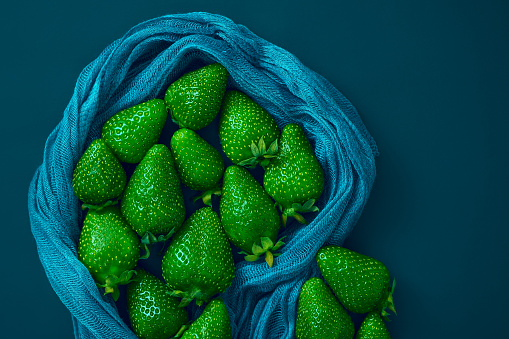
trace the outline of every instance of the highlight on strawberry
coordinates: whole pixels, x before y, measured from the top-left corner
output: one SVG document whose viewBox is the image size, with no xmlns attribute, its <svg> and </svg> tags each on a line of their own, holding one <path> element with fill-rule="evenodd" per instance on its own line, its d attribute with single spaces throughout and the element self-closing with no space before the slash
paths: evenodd
<svg viewBox="0 0 509 339">
<path fill-rule="evenodd" d="M 79 160 L 73 172 L 72 184 L 75 196 L 79 198 L 84 203 L 82 208 L 101 208 L 115 203 L 122 193 L 126 184 L 127 176 L 125 171 L 121 164 L 109 148 L 102 139 L 95 139 L 88 147 Z"/>
<path fill-rule="evenodd" d="M 388 310 L 396 313 L 393 298 L 393 294 L 395 286 L 395 279 L 391 286 L 390 279 L 390 274 L 386 266 L 381 262 L 373 258 L 339 246 L 324 246 L 317 252 L 316 259 L 320 272 L 338 299 L 345 308 L 355 313 L 366 313 L 374 311 L 380 313 L 383 318 L 388 320 Z"/>
<path fill-rule="evenodd" d="M 296 325 L 296 339 L 303 339 L 340 338 L 349 339 L 353 339 L 355 330 L 353 321 L 350 316 L 333 294 L 321 278 L 314 277 L 309 279 L 303 284 L 298 300 L 298 305 Z"/>
<path fill-rule="evenodd" d="M 195 132 L 186 128 L 181 128 L 174 133 L 170 142 L 172 154 L 181 180 L 184 185 L 193 190 L 204 192 L 195 198 L 194 201 L 201 199 L 206 205 L 211 206 L 211 199 L 212 195 L 221 195 L 221 189 L 219 184 L 225 168 L 224 161 L 219 152 L 212 146 Z"/>
<path fill-rule="evenodd" d="M 233 164 L 226 169 L 223 180 L 223 186 L 219 209 L 222 224 L 231 243 L 242 250 L 241 254 L 245 255 L 245 261 L 255 261 L 264 256 L 269 267 L 273 267 L 274 257 L 281 254 L 276 252 L 284 244 L 281 239 L 276 242 L 280 225 L 280 217 L 272 199 L 254 177 L 244 168 Z"/>
<path fill-rule="evenodd" d="M 188 329 L 184 331 L 181 339 L 211 338 L 232 339 L 232 333 L 229 316 L 226 306 L 221 298 L 219 297 L 208 303 L 198 318 L 190 325 Z"/>
<path fill-rule="evenodd" d="M 391 339 L 390 334 L 383 319 L 379 312 L 373 311 L 368 313 L 362 322 L 357 332 L 355 339 L 370 339 L 374 338 L 381 339 Z"/>
<path fill-rule="evenodd" d="M 161 134 L 167 118 L 168 114 L 163 100 L 155 98 L 123 110 L 114 115 L 104 123 L 102 130 L 102 138 L 106 144 L 110 147 L 119 160 L 126 163 L 136 163 L 140 162 L 147 152 L 158 140 Z"/>
<path fill-rule="evenodd" d="M 128 284 L 136 273 L 134 269 L 140 257 L 140 243 L 138 238 L 116 206 L 108 206 L 101 209 L 89 209 L 85 218 L 79 240 L 78 251 L 78 258 L 88 270 L 96 282 L 99 288 L 105 288 L 105 294 L 112 294 L 114 301 L 118 299 L 120 294 L 118 286 Z"/>
<path fill-rule="evenodd" d="M 230 286 L 234 276 L 234 263 L 231 248 L 218 215 L 211 207 L 203 207 L 196 211 L 185 221 L 183 226 L 173 237 L 162 259 L 162 270 L 163 278 L 170 289 L 172 295 L 181 298 L 180 306 L 184 307 L 194 300 L 198 306 L 209 301 L 214 296 L 225 291 Z"/>
<path fill-rule="evenodd" d="M 175 335 L 186 328 L 188 320 L 188 314 L 185 308 L 178 307 L 179 303 L 178 298 L 170 296 L 168 287 L 157 277 L 143 269 L 138 267 L 136 277 L 129 284 L 127 288 L 127 305 L 130 322 L 134 332 L 139 338 L 148 339 L 166 339 Z"/>
<path fill-rule="evenodd" d="M 150 255 L 149 245 L 158 242 L 165 242 L 179 229 L 184 221 L 186 212 L 180 180 L 170 150 L 163 144 L 155 144 L 149 149 L 144 157 L 136 167 L 126 187 L 120 203 L 122 213 L 132 227 L 141 238 L 142 244 L 145 250 L 144 259 Z"/>
<path fill-rule="evenodd" d="M 318 212 L 318 207 L 314 205 L 315 201 L 322 195 L 324 184 L 324 176 L 322 168 L 315 155 L 311 145 L 300 125 L 291 123 L 285 126 L 282 131 L 279 144 L 279 155 L 270 161 L 265 170 L 263 181 L 264 188 L 268 193 L 276 202 L 282 213 L 282 217 L 283 225 L 286 225 L 287 217 L 292 217 L 301 223 L 307 223 L 301 213 Z"/>
<path fill-rule="evenodd" d="M 236 165 L 253 168 L 259 164 L 263 167 L 267 166 L 270 160 L 278 154 L 278 143 L 279 129 L 274 119 L 270 114 L 247 95 L 245 93 L 235 90 L 229 90 L 225 95 L 222 109 L 221 110 L 219 124 L 219 135 L 222 148 L 227 157 Z"/>
<path fill-rule="evenodd" d="M 207 126 L 212 122 L 219 112 L 225 91 L 229 74 L 225 67 L 218 63 L 213 63 L 187 73 L 183 75 L 171 84 L 165 93 L 164 100 L 172 120 L 182 128 L 187 128 L 193 130 L 199 130 Z"/>
</svg>

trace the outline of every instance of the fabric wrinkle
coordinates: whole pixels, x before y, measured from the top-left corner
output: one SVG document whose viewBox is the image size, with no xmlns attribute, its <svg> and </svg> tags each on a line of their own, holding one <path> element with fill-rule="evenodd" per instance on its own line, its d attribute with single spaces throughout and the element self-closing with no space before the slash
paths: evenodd
<svg viewBox="0 0 509 339">
<path fill-rule="evenodd" d="M 29 187 L 28 206 L 32 232 L 36 242 L 41 263 L 55 292 L 72 314 L 75 338 L 137 338 L 121 318 L 110 296 L 104 296 L 77 257 L 77 246 L 83 213 L 79 202 L 72 192 L 72 173 L 79 158 L 88 145 L 100 135 L 102 123 L 118 111 L 156 97 L 161 98 L 169 84 L 184 72 L 211 62 L 221 62 L 230 73 L 229 88 L 243 91 L 273 115 L 279 127 L 292 122 L 301 124 L 313 145 L 326 177 L 326 187 L 318 203 L 321 212 L 304 216 L 311 222 L 307 226 L 291 221 L 279 236 L 288 236 L 272 269 L 262 261 L 251 263 L 237 262 L 234 281 L 222 296 L 229 312 L 233 337 L 238 339 L 253 338 L 294 338 L 298 295 L 303 283 L 311 277 L 320 275 L 314 256 L 320 247 L 326 244 L 341 245 L 355 225 L 366 203 L 376 176 L 375 158 L 378 154 L 375 142 L 364 125 L 356 109 L 340 92 L 323 77 L 306 67 L 291 53 L 257 36 L 247 28 L 219 15 L 207 13 L 189 13 L 162 16 L 140 23 L 110 45 L 79 74 L 73 94 L 61 120 L 47 140 L 41 166 L 36 170 Z M 193 307 L 194 315 L 200 309 Z"/>
</svg>

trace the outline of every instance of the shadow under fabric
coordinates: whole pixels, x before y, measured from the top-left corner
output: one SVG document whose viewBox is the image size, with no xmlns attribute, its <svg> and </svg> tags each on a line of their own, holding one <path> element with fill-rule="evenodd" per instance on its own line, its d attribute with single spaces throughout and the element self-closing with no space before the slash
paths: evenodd
<svg viewBox="0 0 509 339">
<path fill-rule="evenodd" d="M 325 173 L 325 189 L 317 204 L 320 210 L 307 226 L 293 223 L 283 230 L 286 244 L 274 267 L 269 268 L 263 260 L 253 263 L 237 262 L 234 282 L 222 296 L 228 308 L 234 338 L 291 338 L 295 336 L 297 301 L 302 284 L 312 276 L 319 276 L 314 254 L 324 245 L 341 245 L 356 223 L 369 196 L 375 177 L 375 158 L 378 153 L 376 145 L 351 103 L 325 79 L 306 67 L 292 54 L 268 42 L 223 16 L 206 13 L 190 13 L 163 16 L 139 24 L 109 46 L 91 63 L 80 74 L 72 97 L 60 122 L 47 139 L 42 165 L 37 169 L 29 188 L 28 205 L 32 230 L 42 265 L 55 292 L 72 314 L 76 338 L 137 338 L 122 320 L 110 296 L 103 296 L 85 267 L 78 260 L 77 249 L 82 217 L 80 203 L 73 193 L 72 174 L 76 164 L 88 145 L 100 135 L 103 123 L 118 111 L 156 97 L 161 98 L 169 84 L 188 69 L 214 62 L 223 64 L 230 73 L 229 87 L 243 91 L 269 112 L 281 128 L 288 123 L 299 123 L 306 131 Z"/>
</svg>

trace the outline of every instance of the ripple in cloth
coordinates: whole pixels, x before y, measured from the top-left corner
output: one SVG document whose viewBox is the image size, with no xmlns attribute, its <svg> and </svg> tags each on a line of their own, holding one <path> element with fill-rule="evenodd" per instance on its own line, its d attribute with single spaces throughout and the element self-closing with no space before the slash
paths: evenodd
<svg viewBox="0 0 509 339">
<path fill-rule="evenodd" d="M 244 27 L 223 16 L 206 13 L 188 13 L 160 17 L 138 24 L 109 46 L 80 73 L 74 92 L 61 121 L 47 139 L 42 164 L 36 171 L 29 188 L 28 205 L 32 229 L 41 263 L 55 292 L 72 314 L 76 338 L 135 338 L 134 334 L 120 317 L 115 304 L 109 296 L 103 296 L 87 270 L 78 260 L 77 249 L 82 217 L 81 206 L 72 189 L 72 172 L 78 160 L 92 140 L 99 138 L 103 123 L 116 112 L 153 98 L 162 96 L 170 83 L 187 70 L 213 62 L 220 62 L 230 73 L 229 87 L 243 91 L 271 113 L 280 127 L 292 122 L 299 123 L 307 133 L 325 173 L 325 189 L 317 204 L 321 210 L 307 226 L 296 224 L 282 231 L 286 244 L 272 269 L 262 261 L 253 263 L 237 262 L 234 282 L 222 296 L 228 308 L 234 338 L 294 338 L 298 294 L 304 281 L 319 274 L 314 257 L 319 248 L 327 244 L 341 245 L 356 223 L 369 196 L 375 177 L 375 158 L 378 153 L 375 143 L 352 104 L 325 79 L 305 66 L 291 53 L 260 38 Z"/>
</svg>

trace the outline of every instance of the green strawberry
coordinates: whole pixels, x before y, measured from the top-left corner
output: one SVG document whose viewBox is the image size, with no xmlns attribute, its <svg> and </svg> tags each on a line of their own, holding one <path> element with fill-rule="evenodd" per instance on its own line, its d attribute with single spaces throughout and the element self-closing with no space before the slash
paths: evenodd
<svg viewBox="0 0 509 339">
<path fill-rule="evenodd" d="M 311 212 L 315 212 L 319 210 L 313 203 L 321 196 L 324 185 L 324 175 L 320 164 L 315 156 L 310 143 L 306 137 L 302 128 L 296 124 L 288 124 L 283 128 L 280 139 L 278 157 L 272 160 L 266 168 L 263 181 L 264 187 L 272 198 L 276 201 L 282 211 L 284 225 L 288 216 L 295 217 L 299 222 L 304 223 L 306 222 L 300 213 Z"/>
<path fill-rule="evenodd" d="M 169 291 L 166 285 L 156 277 L 142 269 L 138 269 L 136 278 L 128 285 L 127 292 L 127 297 L 128 311 L 131 324 L 134 331 L 137 336 L 142 339 L 165 339 L 176 334 L 188 321 L 188 315 L 186 309 L 178 307 L 179 301 L 178 299 L 169 295 Z"/>
<path fill-rule="evenodd" d="M 227 309 L 222 299 L 216 298 L 207 304 L 201 315 L 196 319 L 184 333 L 181 339 L 228 339 L 232 338 L 231 327 Z"/>
<path fill-rule="evenodd" d="M 117 113 L 104 123 L 102 130 L 102 137 L 104 141 L 113 151 L 120 161 L 128 163 L 139 163 L 147 151 L 151 147 L 158 141 L 164 126 L 168 114 L 163 100 L 159 99 L 153 99 L 148 101 L 126 109 Z"/>
<path fill-rule="evenodd" d="M 263 188 L 245 168 L 235 165 L 231 165 L 225 171 L 219 209 L 222 223 L 229 239 L 234 245 L 243 250 L 242 254 L 246 254 L 245 259 L 249 261 L 254 261 L 264 254 L 267 264 L 272 268 L 273 260 L 274 252 L 284 244 L 281 240 L 274 244 L 280 228 L 280 218 L 273 201 Z"/>
<path fill-rule="evenodd" d="M 170 150 L 164 144 L 156 144 L 147 151 L 145 156 L 137 166 L 128 183 L 121 200 L 121 211 L 129 223 L 142 239 L 146 252 L 144 259 L 150 254 L 146 245 L 159 241 L 165 241 L 183 224 L 185 217 L 185 208 L 183 194 L 177 171 Z"/>
<path fill-rule="evenodd" d="M 224 292 L 230 285 L 234 276 L 234 264 L 231 249 L 218 216 L 210 207 L 203 207 L 192 214 L 185 222 L 181 229 L 175 234 L 168 247 L 162 261 L 162 269 L 163 277 L 175 296 L 182 298 L 181 306 L 187 306 L 194 298 L 199 306 L 215 295 Z"/>
<path fill-rule="evenodd" d="M 378 312 L 369 312 L 361 324 L 357 333 L 355 339 L 389 339 L 391 338 L 384 321 Z"/>
<path fill-rule="evenodd" d="M 169 112 L 173 120 L 181 127 L 197 130 L 204 128 L 212 122 L 219 112 L 223 98 L 226 89 L 227 81 L 229 75 L 225 67 L 218 63 L 214 63 L 203 67 L 185 74 L 170 85 L 166 91 L 164 99 Z"/>
<path fill-rule="evenodd" d="M 98 210 L 88 210 L 84 222 L 79 241 L 78 252 L 78 258 L 89 271 L 99 287 L 105 287 L 105 294 L 111 293 L 115 301 L 119 298 L 119 291 L 117 285 L 127 284 L 135 272 L 134 269 L 140 256 L 140 243 L 138 238 L 125 219 L 117 206 L 108 206 Z"/>
<path fill-rule="evenodd" d="M 316 277 L 308 280 L 304 283 L 299 296 L 296 326 L 296 335 L 297 339 L 324 339 L 328 338 L 353 339 L 355 330 L 353 322 L 347 312 L 340 304 L 330 290 L 321 279 Z"/>
<path fill-rule="evenodd" d="M 374 310 L 380 312 L 385 318 L 388 314 L 385 310 L 386 307 L 395 312 L 392 295 L 395 285 L 390 286 L 390 275 L 386 266 L 378 260 L 339 246 L 325 246 L 318 251 L 316 258 L 319 268 L 325 280 L 329 285 L 343 306 L 350 311 L 357 313 L 366 313 Z"/>
<path fill-rule="evenodd" d="M 224 152 L 229 159 L 235 164 L 247 167 L 254 167 L 258 164 L 266 166 L 271 158 L 274 157 L 278 150 L 277 139 L 279 135 L 279 129 L 273 117 L 264 109 L 244 93 L 237 91 L 228 91 L 225 96 L 219 122 L 219 135 L 221 144 Z"/>
<path fill-rule="evenodd" d="M 222 177 L 224 170 L 224 162 L 219 152 L 196 133 L 189 129 L 183 128 L 176 131 L 171 139 L 171 149 L 179 175 L 184 185 L 185 185 L 193 190 L 206 191 L 198 198 L 202 198 L 204 203 L 211 206 L 211 194 L 220 195 L 219 181 Z"/>
<path fill-rule="evenodd" d="M 85 203 L 84 207 L 94 207 L 91 205 L 99 205 L 104 204 L 119 197 L 123 191 L 127 180 L 125 171 L 120 163 L 102 139 L 95 139 L 88 147 L 78 162 L 73 173 L 73 189 L 76 196 Z"/>
</svg>

